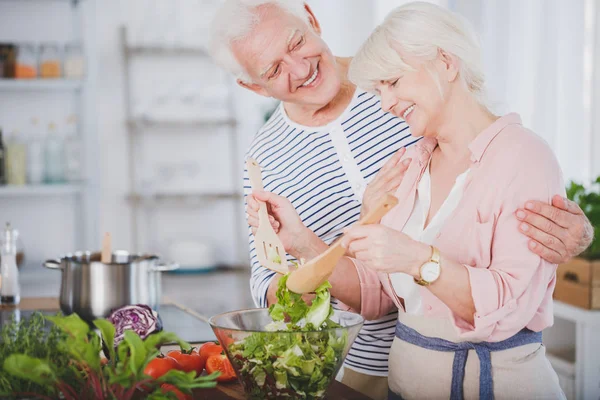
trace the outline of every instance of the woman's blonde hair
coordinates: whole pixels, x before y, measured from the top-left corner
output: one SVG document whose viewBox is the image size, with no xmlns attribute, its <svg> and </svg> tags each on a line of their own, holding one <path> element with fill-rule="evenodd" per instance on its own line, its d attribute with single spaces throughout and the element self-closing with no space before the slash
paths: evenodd
<svg viewBox="0 0 600 400">
<path fill-rule="evenodd" d="M 459 78 L 468 90 L 481 105 L 485 104 L 484 81 L 484 74 L 482 70 L 479 40 L 472 27 L 464 18 L 448 10 L 430 3 L 422 2 L 412 2 L 394 9 L 375 30 L 361 47 L 351 63 L 349 73 L 350 80 L 364 90 L 372 91 L 379 82 L 396 78 L 404 71 L 415 70 L 402 59 L 408 56 L 426 62 L 436 59 L 440 50 L 452 54 L 459 59 Z"/>
</svg>

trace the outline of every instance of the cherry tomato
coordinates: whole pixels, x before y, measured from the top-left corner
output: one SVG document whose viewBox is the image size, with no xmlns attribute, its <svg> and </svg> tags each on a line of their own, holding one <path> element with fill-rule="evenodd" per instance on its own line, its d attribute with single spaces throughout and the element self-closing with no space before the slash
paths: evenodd
<svg viewBox="0 0 600 400">
<path fill-rule="evenodd" d="M 204 367 L 209 356 L 217 354 L 221 354 L 223 353 L 223 349 L 221 345 L 217 343 L 213 342 L 209 342 L 205 343 L 198 349 L 198 353 L 202 360 L 202 364 Z"/>
<path fill-rule="evenodd" d="M 206 370 L 208 374 L 211 374 L 218 371 L 222 374 L 217 377 L 217 381 L 222 382 L 226 382 L 234 380 L 236 377 L 235 372 L 230 362 L 225 355 L 219 355 L 212 355 L 207 359 L 206 366 Z"/>
<path fill-rule="evenodd" d="M 193 396 L 189 394 L 186 394 L 181 391 L 175 386 L 171 384 L 167 384 L 165 383 L 161 385 L 161 389 L 163 393 L 172 392 L 175 394 L 178 400 L 193 400 Z"/>
<path fill-rule="evenodd" d="M 182 368 L 178 361 L 171 357 L 167 356 L 163 356 L 159 355 L 154 359 L 149 362 L 144 370 L 144 374 L 151 376 L 152 378 L 157 379 L 165 374 L 169 371 L 173 369 L 182 370 Z"/>
<path fill-rule="evenodd" d="M 200 376 L 202 373 L 205 365 L 205 361 L 200 355 L 200 354 L 194 351 L 194 347 L 188 351 L 182 350 L 184 349 L 170 351 L 167 356 L 175 359 L 180 365 L 185 372 L 195 371 L 197 376 Z"/>
</svg>

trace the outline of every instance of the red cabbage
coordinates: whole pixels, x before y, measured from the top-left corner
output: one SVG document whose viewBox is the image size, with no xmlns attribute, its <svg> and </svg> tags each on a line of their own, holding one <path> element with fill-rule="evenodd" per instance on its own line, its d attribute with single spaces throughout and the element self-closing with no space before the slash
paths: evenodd
<svg viewBox="0 0 600 400">
<path fill-rule="evenodd" d="M 156 311 L 152 310 L 149 306 L 142 304 L 132 305 L 124 306 L 114 310 L 107 319 L 110 322 L 115 326 L 115 331 L 114 346 L 117 347 L 124 337 L 125 330 L 132 330 L 138 334 L 142 340 L 153 333 L 162 330 L 162 324 Z"/>
</svg>

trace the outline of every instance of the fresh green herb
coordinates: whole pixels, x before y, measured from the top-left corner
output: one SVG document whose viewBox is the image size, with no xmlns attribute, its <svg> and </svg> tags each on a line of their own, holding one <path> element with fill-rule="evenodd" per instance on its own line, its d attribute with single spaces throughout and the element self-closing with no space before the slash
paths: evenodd
<svg viewBox="0 0 600 400">
<path fill-rule="evenodd" d="M 0 371 L 7 358 L 13 354 L 20 354 L 40 360 L 51 361 L 59 372 L 58 378 L 78 390 L 77 382 L 81 373 L 71 363 L 71 356 L 58 348 L 59 344 L 66 340 L 67 336 L 62 330 L 53 324 L 47 323 L 41 313 L 37 312 L 29 317 L 17 322 L 13 313 L 12 321 L 1 328 L 0 335 Z M 30 374 L 23 376 L 0 373 L 0 398 L 16 398 L 15 393 L 33 393 L 49 397 L 56 397 L 58 388 L 48 384 L 42 379 L 30 379 Z"/>
<path fill-rule="evenodd" d="M 582 185 L 572 181 L 567 188 L 567 197 L 578 204 L 589 220 L 594 230 L 594 238 L 591 245 L 579 256 L 589 260 L 595 260 L 600 259 L 600 175 L 587 189 Z"/>
<path fill-rule="evenodd" d="M 322 329 L 342 327 L 330 319 L 333 312 L 330 302 L 330 285 L 327 281 L 315 291 L 316 295 L 310 306 L 304 302 L 301 295 L 289 291 L 286 286 L 288 274 L 281 278 L 276 294 L 278 302 L 270 307 L 269 312 L 274 321 L 266 329 L 270 332 L 256 332 L 244 339 L 230 345 L 229 350 L 233 361 L 240 374 L 244 386 L 251 399 L 277 398 L 300 399 L 317 399 L 323 397 L 328 386 L 340 366 L 348 339 L 346 330 L 340 329 Z"/>
<path fill-rule="evenodd" d="M 36 352 L 8 351 L 2 365 L 10 384 L 15 379 L 31 382 L 32 386 L 7 387 L 5 393 L 15 397 L 23 396 L 49 398 L 63 397 L 65 400 L 86 399 L 102 400 L 106 399 L 129 400 L 143 393 L 145 398 L 160 399 L 176 398 L 173 392 L 163 393 L 159 385 L 166 383 L 174 385 L 184 393 L 190 394 L 193 388 L 215 387 L 217 374 L 207 376 L 197 377 L 195 372 L 186 373 L 182 371 L 172 370 L 155 380 L 144 374 L 144 367 L 159 354 L 158 348 L 165 343 L 176 342 L 183 348 L 190 348 L 189 344 L 178 338 L 175 334 L 168 332 L 160 332 L 152 335 L 143 340 L 133 331 L 126 331 L 122 342 L 114 349 L 115 327 L 106 320 L 96 320 L 94 324 L 101 334 L 100 336 L 75 314 L 65 317 L 61 315 L 46 318 L 54 323 L 53 332 L 59 337 L 52 344 L 55 354 L 67 363 L 57 363 L 55 358 L 41 357 Z M 110 363 L 103 365 L 100 355 L 102 339 L 109 353 Z"/>
</svg>

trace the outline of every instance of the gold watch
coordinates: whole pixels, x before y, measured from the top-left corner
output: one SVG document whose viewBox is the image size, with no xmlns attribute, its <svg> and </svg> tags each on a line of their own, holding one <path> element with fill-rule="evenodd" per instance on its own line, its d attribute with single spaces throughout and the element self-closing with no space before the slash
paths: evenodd
<svg viewBox="0 0 600 400">
<path fill-rule="evenodd" d="M 419 271 L 420 277 L 418 278 L 414 278 L 415 282 L 416 283 L 422 286 L 427 286 L 436 281 L 439 277 L 441 273 L 441 259 L 439 251 L 435 246 L 431 246 L 432 250 L 432 254 L 429 261 L 425 263 L 420 267 Z"/>
</svg>

